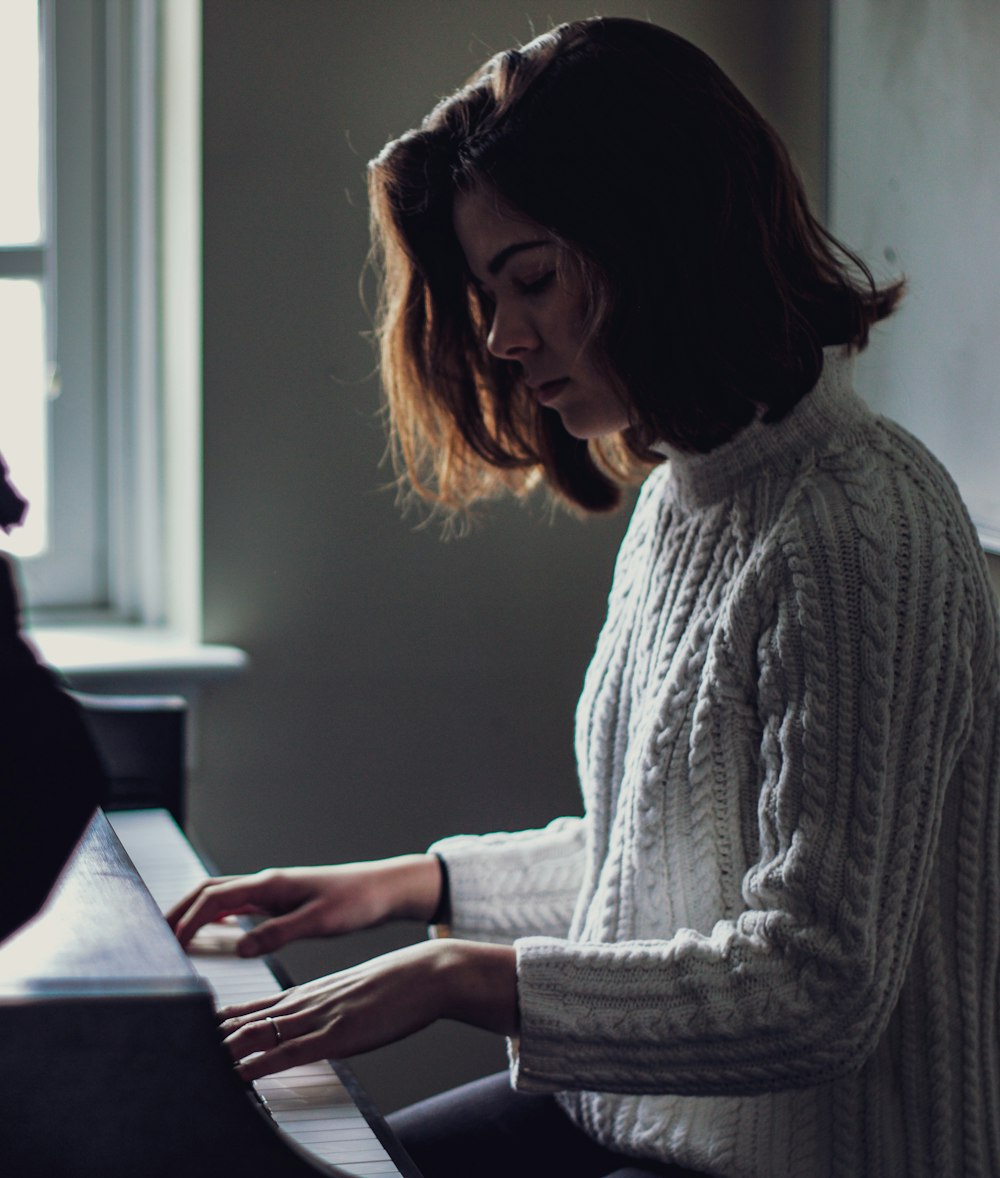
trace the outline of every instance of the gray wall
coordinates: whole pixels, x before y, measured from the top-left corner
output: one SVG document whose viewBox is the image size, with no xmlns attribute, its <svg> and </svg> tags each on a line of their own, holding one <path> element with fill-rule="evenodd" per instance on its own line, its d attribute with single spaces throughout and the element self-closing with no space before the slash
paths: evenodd
<svg viewBox="0 0 1000 1178">
<path fill-rule="evenodd" d="M 879 330 L 858 366 L 857 387 L 876 409 L 911 429 L 943 461 L 955 479 L 984 541 L 1000 552 L 1000 481 L 997 458 L 1000 418 L 997 373 L 1000 368 L 1000 134 L 1000 4 L 969 0 L 839 0 L 831 28 L 835 66 L 831 77 L 830 216 L 835 232 L 851 241 L 879 274 L 906 275 L 907 300 L 886 330 Z"/>
<path fill-rule="evenodd" d="M 584 522 L 510 505 L 489 511 L 476 534 L 449 543 L 401 516 L 389 491 L 367 319 L 357 295 L 368 243 L 363 166 L 388 138 L 407 129 L 488 55 L 556 22 L 592 13 L 592 5 L 548 0 L 205 0 L 204 583 L 206 638 L 243 646 L 252 661 L 246 676 L 211 690 L 199 711 L 199 765 L 192 785 L 191 824 L 223 870 L 237 872 L 272 864 L 337 861 L 417 850 L 444 833 L 533 826 L 578 807 L 570 740 L 574 702 L 602 615 L 613 558 L 626 515 Z M 826 3 L 818 0 L 604 3 L 603 13 L 647 16 L 694 39 L 721 62 L 786 135 L 818 199 L 823 189 Z M 446 1025 L 356 1061 L 358 1073 L 384 1109 L 503 1064 L 503 1045 L 482 1033 Z M 421 930 L 389 929 L 286 952 L 292 972 L 302 980 L 400 943 Z"/>
</svg>

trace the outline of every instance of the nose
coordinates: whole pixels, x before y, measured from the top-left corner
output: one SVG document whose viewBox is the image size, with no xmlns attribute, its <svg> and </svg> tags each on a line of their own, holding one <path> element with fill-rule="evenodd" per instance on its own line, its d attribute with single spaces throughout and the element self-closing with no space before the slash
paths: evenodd
<svg viewBox="0 0 1000 1178">
<path fill-rule="evenodd" d="M 495 307 L 490 328 L 486 342 L 488 350 L 499 359 L 517 360 L 540 345 L 540 337 L 529 316 L 524 313 L 521 308 L 498 302 Z"/>
</svg>

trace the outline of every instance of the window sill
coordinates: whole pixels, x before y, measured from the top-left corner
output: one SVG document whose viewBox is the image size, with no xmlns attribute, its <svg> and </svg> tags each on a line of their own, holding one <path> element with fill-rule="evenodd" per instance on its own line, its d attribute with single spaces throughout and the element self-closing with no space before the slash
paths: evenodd
<svg viewBox="0 0 1000 1178">
<path fill-rule="evenodd" d="M 44 661 L 61 674 L 71 688 L 90 692 L 132 694 L 178 694 L 189 696 L 204 685 L 230 678 L 244 670 L 248 661 L 245 652 L 233 646 L 192 642 L 166 628 L 117 625 L 95 626 L 37 626 L 29 628 L 29 636 Z"/>
</svg>

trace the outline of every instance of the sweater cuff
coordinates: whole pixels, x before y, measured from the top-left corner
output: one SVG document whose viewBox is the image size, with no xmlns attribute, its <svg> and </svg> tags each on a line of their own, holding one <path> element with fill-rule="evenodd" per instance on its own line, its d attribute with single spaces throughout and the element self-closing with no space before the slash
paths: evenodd
<svg viewBox="0 0 1000 1178">
<path fill-rule="evenodd" d="M 583 871 L 584 827 L 580 818 L 561 818 L 538 830 L 480 836 L 468 835 L 452 836 L 434 843 L 428 850 L 447 863 L 451 908 L 449 918 L 452 934 L 460 938 L 511 944 L 516 938 L 532 933 L 562 936 L 567 934 Z"/>
<path fill-rule="evenodd" d="M 553 971 L 549 957 L 554 943 L 550 938 L 528 937 L 515 942 L 518 998 L 520 1017 L 519 1034 L 509 1038 L 507 1044 L 511 1083 L 518 1091 L 542 1093 L 559 1091 L 573 1086 L 564 1079 L 550 1078 L 551 1073 L 561 1071 L 560 1048 L 563 1038 L 560 1015 L 564 1016 L 565 992 L 558 982 L 558 967 Z"/>
<path fill-rule="evenodd" d="M 440 891 L 437 905 L 428 922 L 428 934 L 433 939 L 451 936 L 451 896 L 449 872 L 446 860 L 440 853 L 432 850 L 431 854 L 437 859 L 441 875 Z"/>
</svg>

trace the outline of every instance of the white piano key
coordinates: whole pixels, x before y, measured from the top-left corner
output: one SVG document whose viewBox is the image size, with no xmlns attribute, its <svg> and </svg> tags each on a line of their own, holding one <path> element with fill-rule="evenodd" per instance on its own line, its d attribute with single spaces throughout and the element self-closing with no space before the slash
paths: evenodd
<svg viewBox="0 0 1000 1178">
<path fill-rule="evenodd" d="M 341 1134 L 330 1134 L 320 1131 L 296 1133 L 296 1140 L 317 1149 L 326 1146 L 337 1149 L 334 1156 L 339 1160 L 359 1160 L 372 1161 L 387 1156 L 380 1144 L 374 1144 L 359 1137 L 347 1137 Z"/>
<path fill-rule="evenodd" d="M 275 1119 L 282 1121 L 296 1121 L 303 1122 L 324 1120 L 339 1124 L 349 1120 L 351 1113 L 344 1113 L 338 1108 L 325 1109 L 321 1107 L 310 1107 L 309 1106 L 284 1110 L 275 1113 Z M 364 1119 L 354 1107 L 353 1113 L 364 1123 Z"/>
<path fill-rule="evenodd" d="M 365 1163 L 354 1163 L 351 1167 L 351 1172 L 358 1178 L 381 1178 L 381 1176 L 389 1176 L 389 1178 L 395 1178 L 399 1172 L 390 1158 L 384 1161 Z M 324 1160 L 333 1161 L 328 1158 Z"/>
<path fill-rule="evenodd" d="M 344 1126 L 327 1119 L 318 1119 L 307 1124 L 299 1124 L 295 1134 L 297 1140 L 318 1142 L 325 1141 L 338 1141 L 346 1143 L 357 1143 L 362 1142 L 370 1145 L 370 1141 L 365 1141 L 371 1134 L 366 1134 L 362 1125 L 350 1125 Z"/>
</svg>

